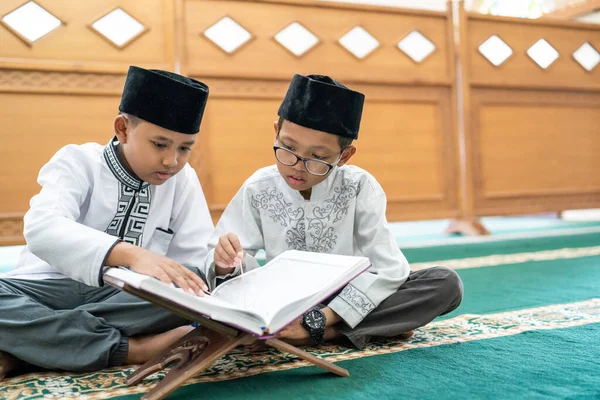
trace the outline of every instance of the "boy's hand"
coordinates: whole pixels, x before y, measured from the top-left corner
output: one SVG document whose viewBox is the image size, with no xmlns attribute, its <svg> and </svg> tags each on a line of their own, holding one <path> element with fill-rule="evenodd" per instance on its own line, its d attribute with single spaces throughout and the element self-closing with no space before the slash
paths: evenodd
<svg viewBox="0 0 600 400">
<path fill-rule="evenodd" d="M 306 339 L 310 337 L 309 332 L 302 326 L 301 321 L 303 317 L 301 316 L 290 323 L 276 335 L 278 338 L 293 339 Z"/>
<path fill-rule="evenodd" d="M 171 259 L 142 248 L 123 242 L 119 242 L 113 249 L 107 258 L 106 265 L 117 266 L 121 265 L 128 266 L 133 270 L 141 274 L 154 277 L 168 284 L 175 284 L 185 291 L 193 293 L 199 296 L 204 296 L 203 290 L 209 290 L 204 281 L 197 275 L 188 269 Z"/>
<path fill-rule="evenodd" d="M 226 275 L 232 273 L 236 267 L 244 258 L 244 252 L 237 236 L 233 233 L 228 233 L 225 235 L 220 237 L 214 253 L 214 259 L 217 275 Z"/>
</svg>

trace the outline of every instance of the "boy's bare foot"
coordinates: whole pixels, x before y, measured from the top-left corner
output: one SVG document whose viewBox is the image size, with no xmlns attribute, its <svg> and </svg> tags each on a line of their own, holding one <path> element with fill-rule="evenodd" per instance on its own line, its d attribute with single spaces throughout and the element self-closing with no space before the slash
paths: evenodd
<svg viewBox="0 0 600 400">
<path fill-rule="evenodd" d="M 7 353 L 0 351 L 0 382 L 5 379 L 6 375 L 11 372 L 19 368 L 23 363 L 22 361 Z"/>
<path fill-rule="evenodd" d="M 127 364 L 139 364 L 144 363 L 164 351 L 175 342 L 194 329 L 194 326 L 182 326 L 160 334 L 142 337 L 133 337 L 129 338 L 129 348 L 127 358 L 125 362 Z"/>
<path fill-rule="evenodd" d="M 256 340 L 256 341 L 250 344 L 244 345 L 240 345 L 233 349 L 230 353 L 233 354 L 241 354 L 262 351 L 270 348 L 271 347 L 264 342 L 266 341 L 260 340 Z"/>
<path fill-rule="evenodd" d="M 398 338 L 402 339 L 403 340 L 407 340 L 411 338 L 414 334 L 414 330 L 410 330 L 410 331 L 405 332 L 399 335 L 398 334 Z"/>
</svg>

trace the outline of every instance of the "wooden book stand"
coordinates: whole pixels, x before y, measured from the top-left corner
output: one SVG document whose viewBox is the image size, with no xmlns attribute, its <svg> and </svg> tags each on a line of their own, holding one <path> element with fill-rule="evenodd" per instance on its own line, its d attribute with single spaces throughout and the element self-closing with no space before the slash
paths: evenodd
<svg viewBox="0 0 600 400">
<path fill-rule="evenodd" d="M 127 383 L 130 387 L 140 382 L 149 375 L 171 366 L 170 370 L 161 382 L 141 397 L 144 400 L 157 400 L 165 397 L 174 391 L 188 379 L 204 371 L 217 360 L 239 345 L 249 345 L 259 340 L 255 336 L 209 319 L 204 316 L 186 308 L 181 307 L 128 285 L 119 285 L 122 290 L 164 308 L 186 319 L 197 322 L 201 325 L 172 345 L 161 354 L 148 361 L 133 372 L 127 379 Z M 349 377 L 348 371 L 276 338 L 264 339 L 265 344 L 281 351 L 293 354 L 300 358 L 339 376 Z M 105 277 L 106 282 L 112 284 L 117 283 L 110 277 Z"/>
</svg>

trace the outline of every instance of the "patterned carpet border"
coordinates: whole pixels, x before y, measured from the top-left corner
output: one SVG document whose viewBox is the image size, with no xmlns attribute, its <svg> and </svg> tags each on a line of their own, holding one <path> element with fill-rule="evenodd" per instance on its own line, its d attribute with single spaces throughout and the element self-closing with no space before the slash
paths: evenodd
<svg viewBox="0 0 600 400">
<path fill-rule="evenodd" d="M 592 246 L 594 247 L 576 248 L 568 248 L 553 250 L 511 254 L 495 255 L 460 259 L 444 260 L 432 262 L 416 263 L 411 263 L 411 270 L 420 270 L 441 265 L 454 269 L 461 269 L 485 267 L 503 265 L 515 264 L 536 261 L 544 261 L 564 259 L 570 259 L 583 257 L 596 256 L 600 255 L 600 246 Z"/>
<path fill-rule="evenodd" d="M 462 315 L 451 319 L 434 322 L 416 331 L 414 336 L 408 341 L 385 340 L 371 343 L 368 347 L 361 351 L 338 346 L 327 346 L 320 348 L 306 348 L 312 353 L 332 361 L 342 361 L 382 354 L 394 353 L 417 348 L 422 348 L 514 335 L 527 331 L 565 328 L 596 323 L 600 323 L 600 298 L 586 301 L 484 315 Z M 146 392 L 166 374 L 162 372 L 153 375 L 138 385 L 130 388 L 126 386 L 125 380 L 134 367 L 108 369 L 95 373 L 84 374 L 56 373 L 30 374 L 4 381 L 0 390 L 0 398 L 9 400 L 18 399 L 58 399 L 62 398 L 101 399 Z M 283 354 L 276 350 L 265 350 L 252 353 L 241 352 L 227 355 L 202 374 L 188 381 L 187 385 L 202 382 L 229 380 L 267 372 L 288 370 L 310 365 L 288 354 Z"/>
</svg>

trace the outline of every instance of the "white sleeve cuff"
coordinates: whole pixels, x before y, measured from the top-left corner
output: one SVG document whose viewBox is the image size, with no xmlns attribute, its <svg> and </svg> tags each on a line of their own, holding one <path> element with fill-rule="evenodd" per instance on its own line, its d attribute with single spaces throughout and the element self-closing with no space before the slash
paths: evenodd
<svg viewBox="0 0 600 400">
<path fill-rule="evenodd" d="M 348 284 L 337 297 L 336 297 L 330 302 L 328 306 L 341 317 L 350 328 L 356 327 L 375 307 L 374 303 L 363 293 L 350 284 Z"/>
</svg>

